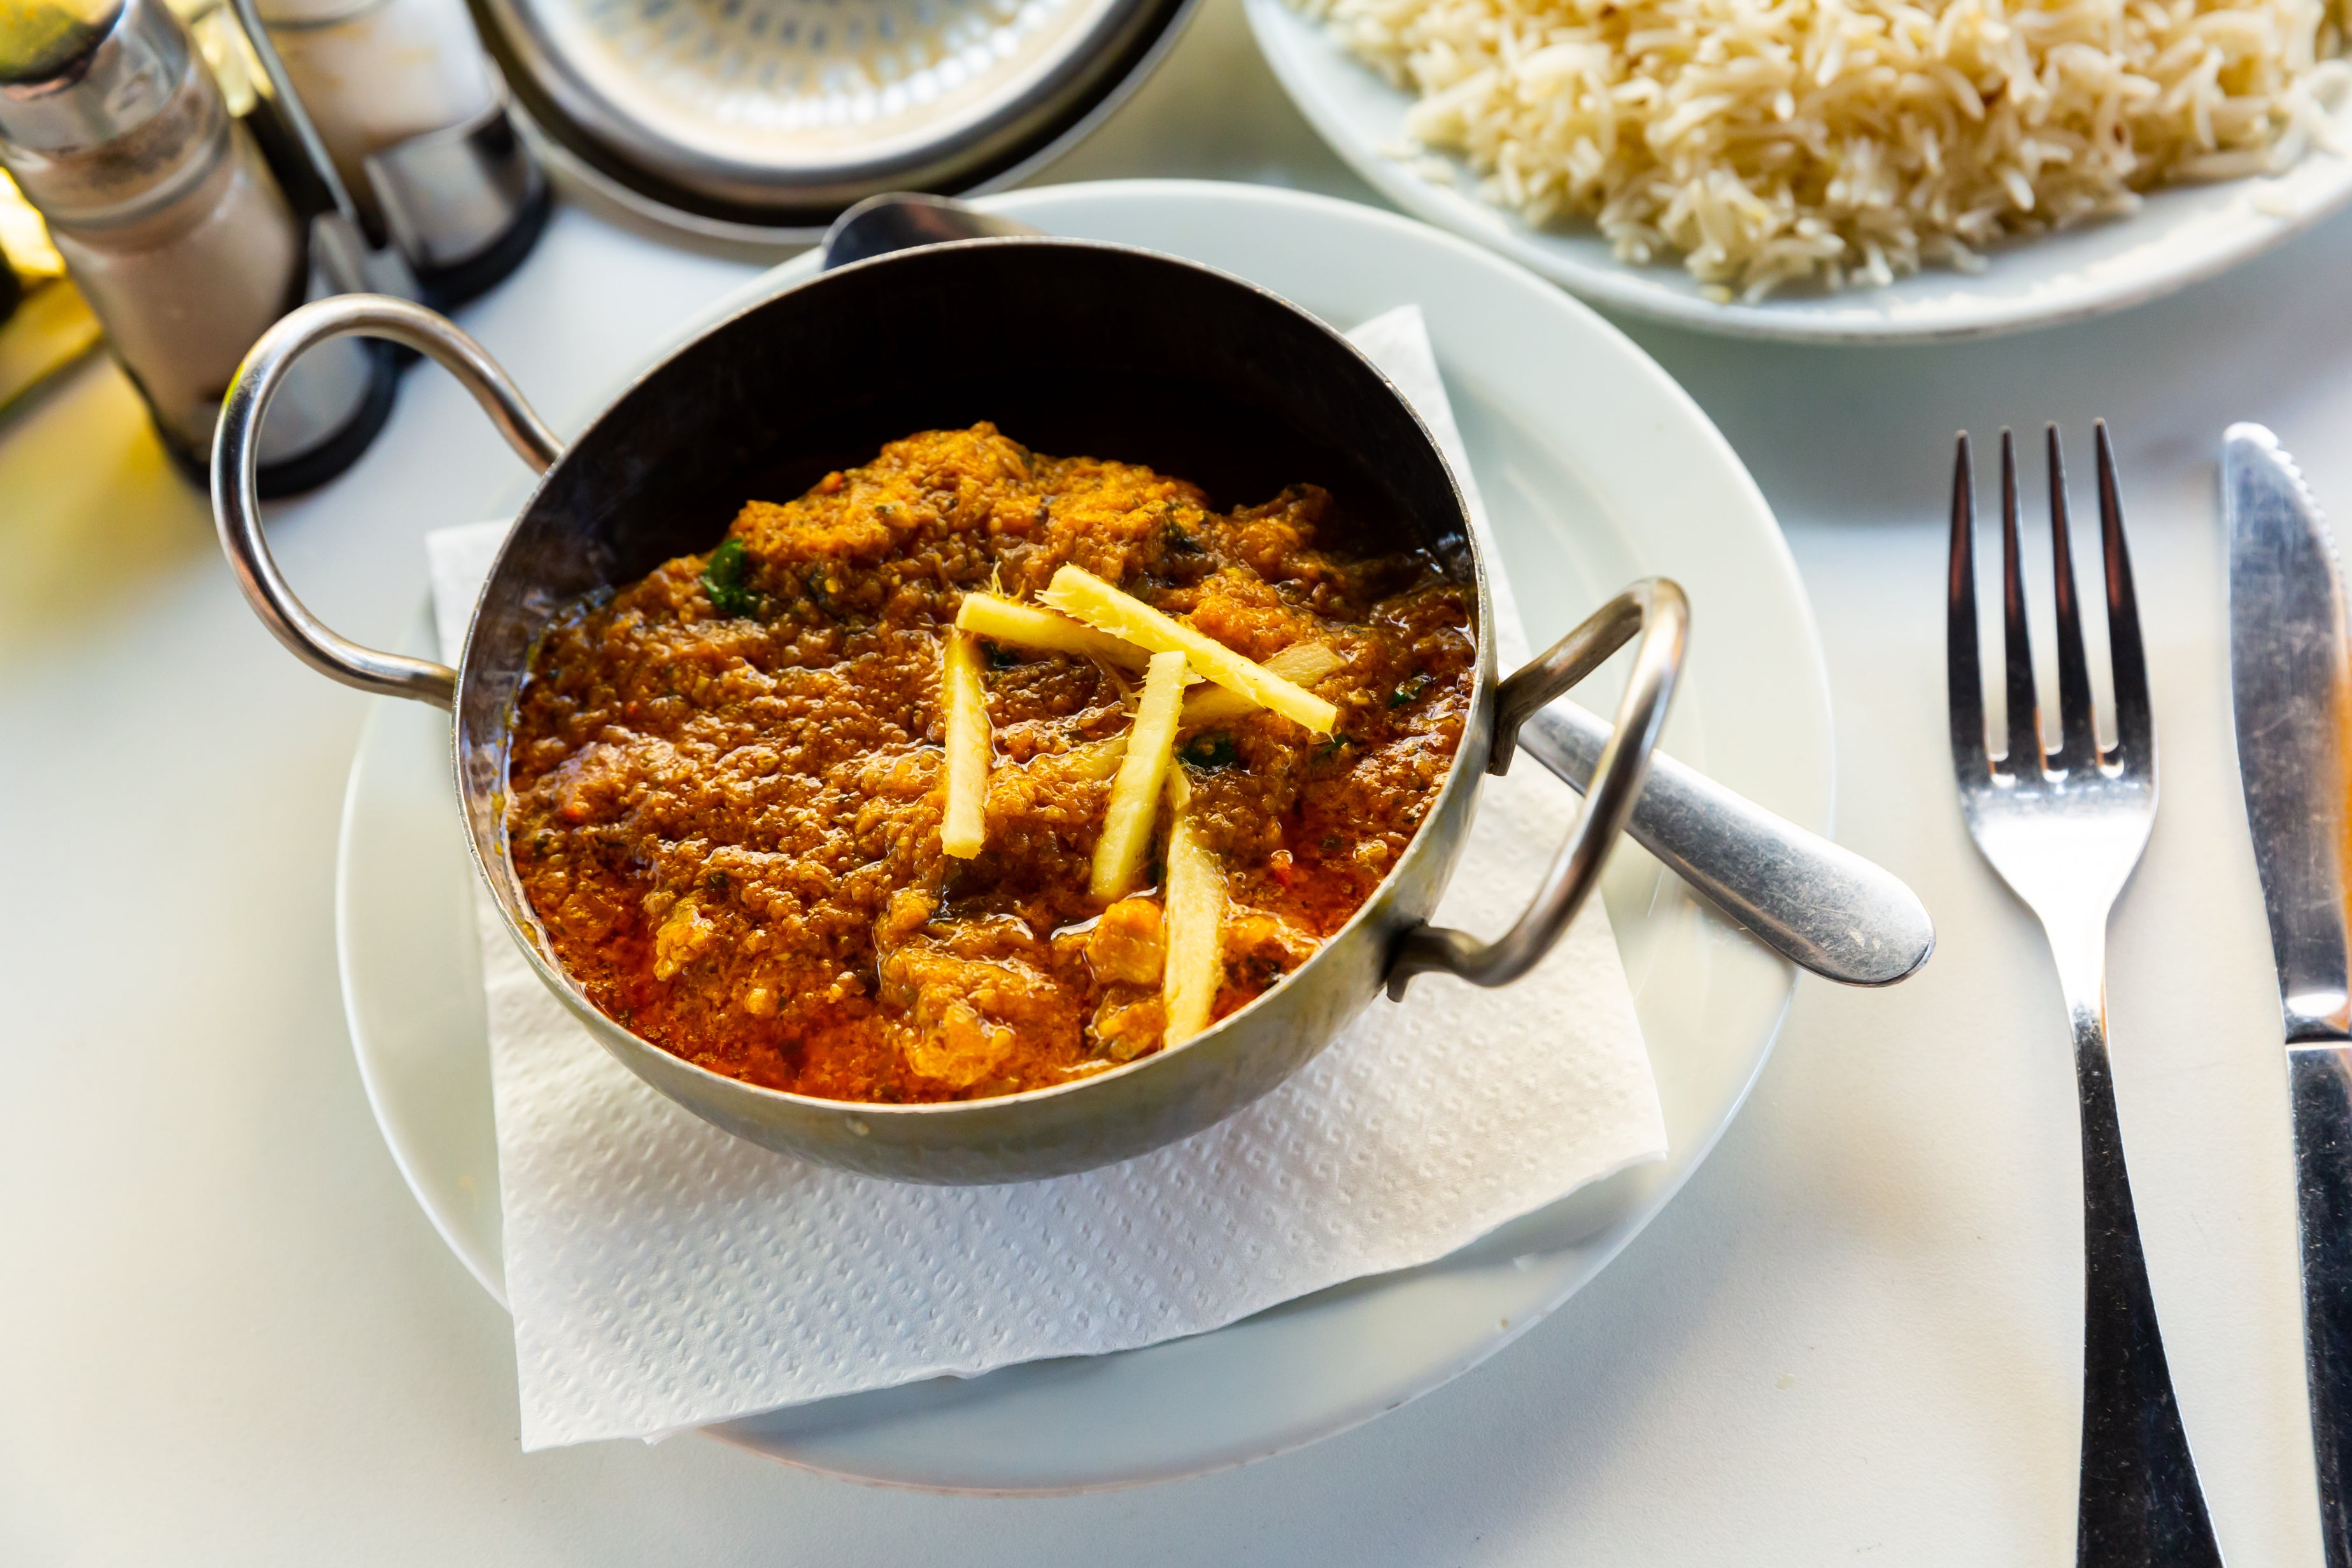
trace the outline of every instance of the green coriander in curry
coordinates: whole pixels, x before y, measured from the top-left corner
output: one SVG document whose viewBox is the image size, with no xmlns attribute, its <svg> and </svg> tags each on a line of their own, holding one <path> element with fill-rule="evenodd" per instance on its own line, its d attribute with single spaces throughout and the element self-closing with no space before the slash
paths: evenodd
<svg viewBox="0 0 2352 1568">
<path fill-rule="evenodd" d="M 1229 513 L 1191 484 L 1128 464 L 1034 454 L 985 424 L 912 435 L 789 503 L 750 502 L 720 545 L 563 612 L 536 649 L 511 737 L 509 829 L 515 867 L 560 960 L 601 1009 L 677 1056 L 754 1083 L 836 1100 L 896 1103 L 975 1098 L 1051 1085 L 1135 1058 L 1246 1004 L 1301 964 L 1362 904 L 1415 832 L 1454 760 L 1476 663 L 1465 593 L 1421 550 L 1350 553 L 1329 496 L 1310 485 Z M 1040 607 L 1085 573 L 1215 644 L 1178 662 L 1068 622 L 1074 651 L 955 630 L 960 612 L 1050 619 Z M 1297 710 L 1332 716 L 1328 735 L 1200 676 L 1221 649 L 1298 680 Z M 1096 863 L 1114 789 L 1140 827 L 1129 873 Z M 1126 737 L 1166 729 L 1179 681 L 1189 682 L 1162 751 L 1129 766 Z M 959 789 L 964 826 L 941 832 Z M 1188 1002 L 1176 969 L 1199 964 Z M 951 789 L 951 753 L 971 759 Z"/>
</svg>

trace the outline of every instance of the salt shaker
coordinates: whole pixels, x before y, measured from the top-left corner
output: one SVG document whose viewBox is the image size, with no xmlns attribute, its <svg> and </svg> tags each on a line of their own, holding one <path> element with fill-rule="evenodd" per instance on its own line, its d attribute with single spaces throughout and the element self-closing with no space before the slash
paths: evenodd
<svg viewBox="0 0 2352 1568">
<path fill-rule="evenodd" d="M 43 217 L 72 277 L 106 329 L 111 349 L 142 394 L 167 448 L 193 477 L 205 473 L 219 404 L 238 362 L 261 332 L 313 290 L 304 233 L 247 131 L 229 115 L 218 88 L 181 23 L 161 0 L 115 0 L 110 12 L 92 5 L 0 57 L 0 161 Z M 263 492 L 280 495 L 321 482 L 354 461 L 388 415 L 394 379 L 389 356 L 355 340 L 310 354 L 273 407 L 261 438 Z M 30 0 L 65 14 L 74 5 Z"/>
</svg>

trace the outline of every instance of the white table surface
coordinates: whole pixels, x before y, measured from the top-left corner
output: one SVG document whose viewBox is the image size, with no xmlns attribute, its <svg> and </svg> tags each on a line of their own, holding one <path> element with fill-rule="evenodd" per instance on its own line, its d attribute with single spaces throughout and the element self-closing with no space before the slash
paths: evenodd
<svg viewBox="0 0 2352 1568">
<path fill-rule="evenodd" d="M 698 1438 L 520 1455 L 509 1324 L 433 1235 L 373 1129 L 339 1010 L 331 912 L 333 834 L 364 699 L 302 670 L 245 611 L 216 550 L 204 503 L 170 474 L 118 374 L 93 367 L 0 442 L 0 1562 L 33 1563 L 2060 1563 L 2071 1559 L 2080 1361 L 2079 1184 L 2072 1081 L 2055 986 L 2037 932 L 1969 848 L 1950 797 L 1942 719 L 1943 496 L 1952 430 L 2066 421 L 2084 475 L 2093 415 L 2116 423 L 2157 695 L 2164 803 L 2151 850 L 2113 928 L 2115 1069 L 2147 1246 L 2179 1394 L 2224 1551 L 2242 1565 L 2320 1562 L 2299 1351 L 2284 1081 L 2266 944 L 2230 749 L 2214 455 L 2225 422 L 2271 423 L 2340 511 L 2352 516 L 2352 222 L 2341 221 L 2216 283 L 2104 322 L 1997 342 L 1916 350 L 1788 349 L 1632 328 L 1717 420 L 1780 513 L 1816 602 L 1835 686 L 1843 840 L 1911 880 L 1940 920 L 1942 948 L 1923 976 L 1886 994 L 1805 983 L 1753 1101 L 1684 1195 L 1592 1288 L 1478 1371 L 1366 1428 L 1239 1472 L 1097 1498 L 1008 1503 L 871 1490 L 793 1471 Z M 423 531 L 513 501 L 523 476 L 449 382 L 411 376 L 390 431 L 351 477 L 277 514 L 272 534 L 289 577 L 334 626 L 389 640 L 417 612 Z M 568 209 L 520 277 L 466 316 L 560 429 L 638 348 L 749 273 L 746 262 L 677 252 Z M 1370 198 L 1282 101 L 1228 0 L 1213 0 L 1160 77 L 1051 179 L 1173 173 L 1275 181 Z"/>
</svg>

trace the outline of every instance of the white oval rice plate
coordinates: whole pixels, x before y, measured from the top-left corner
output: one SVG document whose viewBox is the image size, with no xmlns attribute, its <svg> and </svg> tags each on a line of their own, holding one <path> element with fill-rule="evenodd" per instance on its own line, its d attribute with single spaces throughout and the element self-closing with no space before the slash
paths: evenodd
<svg viewBox="0 0 2352 1568">
<path fill-rule="evenodd" d="M 1383 152 L 1400 145 L 1411 97 L 1347 54 L 1322 28 L 1283 0 L 1243 0 L 1264 56 L 1299 109 L 1335 151 L 1389 199 L 1409 213 L 1493 248 L 1594 303 L 1699 329 L 1743 337 L 1823 342 L 1903 342 L 1990 336 L 2082 319 L 2162 297 L 2280 244 L 2341 209 L 2352 196 L 2352 161 L 2316 149 L 2283 176 L 2160 190 L 2130 217 L 2026 240 L 1991 253 L 1986 271 L 1972 275 L 1936 267 L 1883 287 L 1853 287 L 1838 293 L 1794 292 L 1751 304 L 1717 304 L 1675 262 L 1639 267 L 1616 259 L 1608 242 L 1590 226 L 1539 230 L 1475 195 L 1475 177 L 1454 159 L 1455 183 L 1433 183 L 1417 166 Z M 2335 117 L 2352 145 L 2352 99 Z"/>
</svg>

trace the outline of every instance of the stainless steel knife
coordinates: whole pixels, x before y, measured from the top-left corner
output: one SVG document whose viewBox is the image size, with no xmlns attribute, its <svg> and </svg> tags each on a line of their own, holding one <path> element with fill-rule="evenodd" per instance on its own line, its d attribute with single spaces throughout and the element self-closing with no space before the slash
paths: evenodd
<svg viewBox="0 0 2352 1568">
<path fill-rule="evenodd" d="M 2282 993 L 2297 1174 L 2305 1350 L 2326 1554 L 2330 1568 L 2352 1568 L 2352 1000 L 2347 1000 L 2347 831 L 2352 821 L 2352 648 L 2347 647 L 2347 601 L 2333 539 L 2294 462 L 2267 428 L 2241 423 L 2224 433 L 2221 484 L 2229 537 L 2231 680 L 2241 773 Z"/>
</svg>

